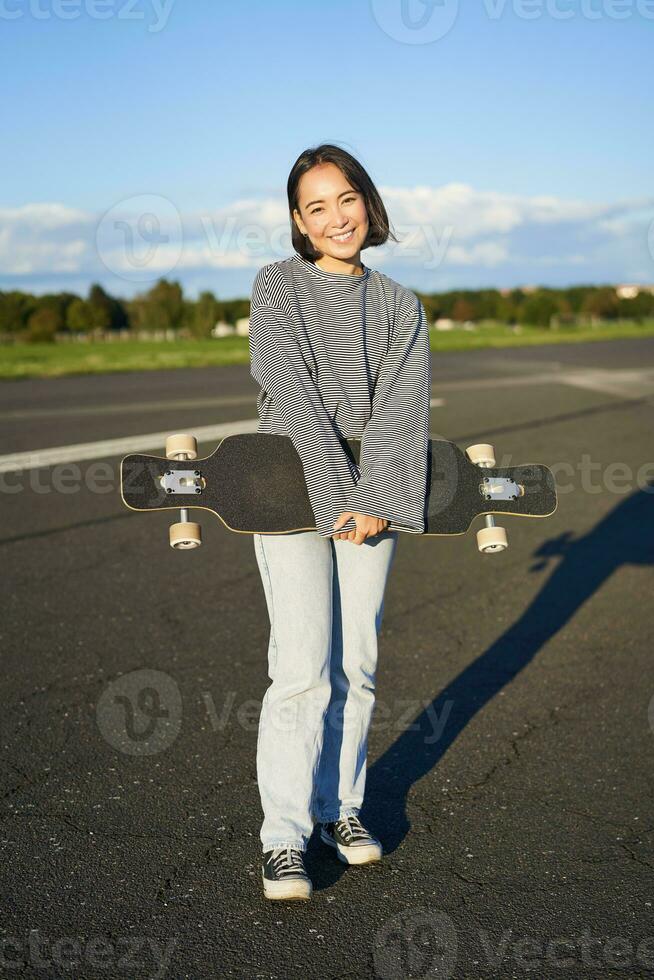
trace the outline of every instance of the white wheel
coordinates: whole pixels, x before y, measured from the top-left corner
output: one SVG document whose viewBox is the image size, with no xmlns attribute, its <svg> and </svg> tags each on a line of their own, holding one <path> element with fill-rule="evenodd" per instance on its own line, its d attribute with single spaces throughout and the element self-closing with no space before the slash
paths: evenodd
<svg viewBox="0 0 654 980">
<path fill-rule="evenodd" d="M 189 549 L 201 546 L 201 528 L 199 524 L 191 522 L 180 522 L 170 526 L 169 531 L 169 541 L 172 548 L 179 549 Z"/>
<path fill-rule="evenodd" d="M 477 532 L 477 542 L 480 553 L 494 553 L 502 551 L 508 547 L 508 542 L 505 528 L 498 526 L 491 527 L 484 527 Z"/>
<path fill-rule="evenodd" d="M 166 458 L 173 459 L 177 458 L 178 454 L 186 454 L 187 458 L 192 459 L 197 458 L 197 441 L 194 436 L 186 434 L 173 434 L 167 438 L 165 446 Z"/>
<path fill-rule="evenodd" d="M 477 465 L 484 466 L 495 467 L 495 462 L 494 447 L 489 444 L 476 444 L 466 448 L 466 453 L 471 462 Z"/>
</svg>

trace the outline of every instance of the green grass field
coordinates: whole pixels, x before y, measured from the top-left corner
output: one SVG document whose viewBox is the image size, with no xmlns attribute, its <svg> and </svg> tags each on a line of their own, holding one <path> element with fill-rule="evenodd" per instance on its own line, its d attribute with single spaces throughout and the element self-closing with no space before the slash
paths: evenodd
<svg viewBox="0 0 654 980">
<path fill-rule="evenodd" d="M 249 363 L 249 346 L 247 336 L 237 336 L 216 339 L 149 342 L 125 341 L 85 343 L 4 345 L 0 347 L 0 378 L 14 379 L 114 372 L 139 371 Z M 430 331 L 430 344 L 433 351 L 454 351 L 561 343 L 570 343 L 654 336 L 654 319 L 641 322 L 618 321 L 591 327 L 562 327 L 556 330 L 524 326 L 517 332 L 503 324 L 482 321 L 475 330 Z"/>
</svg>

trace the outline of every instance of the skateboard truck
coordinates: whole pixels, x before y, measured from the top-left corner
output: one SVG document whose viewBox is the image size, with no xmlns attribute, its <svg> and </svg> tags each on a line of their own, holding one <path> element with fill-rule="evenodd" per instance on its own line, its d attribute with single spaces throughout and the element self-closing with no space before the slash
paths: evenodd
<svg viewBox="0 0 654 980">
<path fill-rule="evenodd" d="M 168 494 L 196 496 L 201 493 L 206 484 L 199 470 L 168 470 L 161 479 L 161 484 Z M 181 521 L 170 526 L 169 531 L 169 544 L 175 549 L 189 549 L 201 546 L 201 526 L 197 523 L 188 521 L 188 508 L 180 507 Z M 197 440 L 193 436 L 185 434 L 175 434 L 167 437 L 165 448 L 166 458 L 177 460 L 192 460 L 197 458 Z"/>
<path fill-rule="evenodd" d="M 167 494 L 180 494 L 193 495 L 200 494 L 206 484 L 199 470 L 167 470 L 165 474 L 160 478 L 160 484 Z"/>
<path fill-rule="evenodd" d="M 506 530 L 502 527 L 495 524 L 494 516 L 486 514 L 484 519 L 486 526 L 477 532 L 477 544 L 480 552 L 490 554 L 505 550 L 508 546 Z M 513 481 L 504 478 L 486 477 L 480 487 L 480 494 L 487 500 L 501 500 L 514 499 L 522 494 L 522 488 Z M 466 454 L 471 461 L 482 469 L 492 469 L 496 464 L 493 445 L 487 444 L 476 444 L 466 448 Z"/>
<path fill-rule="evenodd" d="M 521 496 L 523 491 L 519 484 L 509 478 L 493 477 L 494 478 L 485 477 L 483 482 L 480 486 L 481 495 L 487 500 L 509 500 L 516 499 Z"/>
</svg>

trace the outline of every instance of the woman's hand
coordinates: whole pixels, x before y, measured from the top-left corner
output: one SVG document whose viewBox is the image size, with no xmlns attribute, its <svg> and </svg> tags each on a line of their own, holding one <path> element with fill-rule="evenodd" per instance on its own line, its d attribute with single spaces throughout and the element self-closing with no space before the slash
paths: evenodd
<svg viewBox="0 0 654 980">
<path fill-rule="evenodd" d="M 332 538 L 350 540 L 359 546 L 367 537 L 372 537 L 385 530 L 389 522 L 389 520 L 355 512 L 342 512 L 333 526 L 335 531 L 344 524 L 351 517 L 355 518 L 356 526 L 356 530 L 333 534 L 331 536 Z"/>
</svg>

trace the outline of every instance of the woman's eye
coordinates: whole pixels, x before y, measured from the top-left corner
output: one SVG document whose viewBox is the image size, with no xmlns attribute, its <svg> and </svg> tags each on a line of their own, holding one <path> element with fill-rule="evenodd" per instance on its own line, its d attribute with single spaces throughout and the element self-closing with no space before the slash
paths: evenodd
<svg viewBox="0 0 654 980">
<path fill-rule="evenodd" d="M 350 203 L 356 200 L 356 198 L 354 197 L 349 197 L 345 199 L 343 203 Z M 317 208 L 310 212 L 312 215 L 318 213 L 324 209 L 320 208 Z"/>
</svg>

